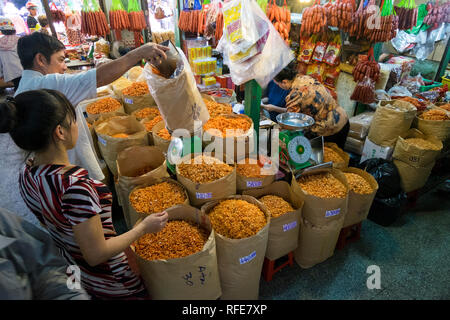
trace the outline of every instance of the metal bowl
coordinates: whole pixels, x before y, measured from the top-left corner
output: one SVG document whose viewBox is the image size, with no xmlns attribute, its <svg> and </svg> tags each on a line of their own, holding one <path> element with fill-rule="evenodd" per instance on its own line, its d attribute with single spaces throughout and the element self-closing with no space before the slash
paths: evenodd
<svg viewBox="0 0 450 320">
<path fill-rule="evenodd" d="M 315 122 L 313 118 L 312 117 L 305 114 L 299 113 L 282 113 L 278 115 L 277 115 L 276 119 L 278 123 L 283 129 L 296 131 L 300 131 L 308 128 L 312 126 Z"/>
</svg>

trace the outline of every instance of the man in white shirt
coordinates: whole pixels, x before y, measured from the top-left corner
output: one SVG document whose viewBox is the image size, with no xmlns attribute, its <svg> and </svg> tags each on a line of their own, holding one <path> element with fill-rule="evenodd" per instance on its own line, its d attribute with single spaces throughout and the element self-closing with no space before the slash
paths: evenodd
<svg viewBox="0 0 450 320">
<path fill-rule="evenodd" d="M 55 38 L 38 32 L 19 38 L 17 49 L 20 60 L 24 70 L 16 94 L 31 90 L 44 89 L 54 89 L 64 94 L 73 105 L 77 106 L 79 102 L 96 97 L 97 88 L 109 84 L 117 79 L 140 61 L 144 59 L 156 64 L 167 57 L 165 53 L 168 48 L 154 44 L 146 44 L 132 51 L 120 58 L 91 70 L 73 75 L 63 74 L 67 68 L 65 61 L 65 46 Z M 25 152 L 16 146 L 8 134 L 0 134 L 0 185 L 0 202 L 1 206 L 20 215 L 30 221 L 31 213 L 24 203 L 20 196 L 18 184 L 19 173 L 26 157 Z M 72 163 L 87 169 L 91 178 L 98 180 L 103 180 L 104 176 L 98 162 L 95 152 L 92 147 L 92 138 L 81 111 L 77 109 L 77 122 L 79 129 L 79 138 L 75 147 L 69 154 L 69 158 Z"/>
</svg>

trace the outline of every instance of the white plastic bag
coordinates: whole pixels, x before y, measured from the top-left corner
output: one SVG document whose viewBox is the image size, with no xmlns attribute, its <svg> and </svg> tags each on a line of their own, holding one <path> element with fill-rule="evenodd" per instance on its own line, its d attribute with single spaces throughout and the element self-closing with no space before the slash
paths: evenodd
<svg viewBox="0 0 450 320">
<path fill-rule="evenodd" d="M 177 49 L 182 59 L 182 65 L 177 68 L 173 77 L 168 79 L 154 73 L 151 66 L 147 63 L 144 69 L 143 73 L 147 82 L 151 95 L 154 99 L 163 118 L 167 129 L 171 132 L 177 129 L 186 129 L 192 133 L 196 130 L 195 126 L 199 120 L 202 125 L 209 119 L 209 113 L 199 91 L 198 91 L 194 77 L 188 62 L 182 50 L 178 48 Z"/>
<path fill-rule="evenodd" d="M 264 30 L 259 30 L 256 24 L 255 16 L 252 14 L 251 5 L 252 1 L 242 0 L 232 0 L 224 4 L 223 10 L 224 20 L 224 31 L 223 35 L 226 37 L 230 47 L 230 53 L 235 54 L 248 51 L 262 36 L 264 34 Z"/>
<path fill-rule="evenodd" d="M 234 62 L 230 60 L 230 54 L 234 54 L 230 50 L 230 44 L 226 35 L 227 31 L 224 27 L 224 34 L 219 43 L 217 50 L 223 54 L 224 58 L 224 63 L 228 65 L 233 81 L 237 86 L 253 79 L 255 79 L 261 87 L 265 88 L 272 79 L 286 66 L 295 58 L 293 53 L 286 44 L 255 0 L 234 0 L 245 2 L 248 9 L 246 14 L 250 14 L 257 18 L 252 21 L 262 21 L 268 28 L 266 33 L 257 41 L 256 45 L 260 53 L 244 61 L 238 62 Z M 261 27 L 257 32 L 265 31 Z"/>
</svg>

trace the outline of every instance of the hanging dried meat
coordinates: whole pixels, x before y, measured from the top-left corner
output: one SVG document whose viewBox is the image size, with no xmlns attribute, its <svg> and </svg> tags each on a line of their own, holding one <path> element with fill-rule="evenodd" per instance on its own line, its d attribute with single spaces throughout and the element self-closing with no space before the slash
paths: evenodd
<svg viewBox="0 0 450 320">
<path fill-rule="evenodd" d="M 320 5 L 320 0 L 315 0 L 314 6 L 305 9 L 302 16 L 301 28 L 300 32 L 302 36 L 308 36 L 312 34 L 316 34 L 326 32 L 327 28 L 327 17 L 326 8 Z"/>
<path fill-rule="evenodd" d="M 113 0 L 111 9 L 109 13 L 110 27 L 113 30 L 115 30 L 116 39 L 120 41 L 122 39 L 121 34 L 121 30 L 131 29 L 130 28 L 130 24 L 129 17 L 127 12 L 124 8 L 122 4 L 121 0 Z"/>
<path fill-rule="evenodd" d="M 417 22 L 417 17 L 418 11 L 414 0 L 402 0 L 398 5 L 394 7 L 399 20 L 398 25 L 398 30 L 407 30 L 411 29 L 416 26 Z"/>
<path fill-rule="evenodd" d="M 86 35 L 97 36 L 101 36 L 105 37 L 110 31 L 106 18 L 104 13 L 99 6 L 97 0 L 91 0 L 91 3 L 89 4 L 88 0 L 84 0 L 82 9 L 81 14 L 81 32 Z"/>
</svg>

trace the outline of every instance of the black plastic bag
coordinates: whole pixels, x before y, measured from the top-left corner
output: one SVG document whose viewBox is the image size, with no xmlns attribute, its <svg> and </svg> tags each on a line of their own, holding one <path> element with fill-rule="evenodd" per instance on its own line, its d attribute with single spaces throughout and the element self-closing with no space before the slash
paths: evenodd
<svg viewBox="0 0 450 320">
<path fill-rule="evenodd" d="M 359 167 L 372 175 L 378 183 L 379 187 L 375 197 L 381 199 L 385 199 L 393 197 L 397 195 L 402 192 L 400 176 L 397 167 L 390 161 L 384 159 L 378 158 L 373 158 L 367 160 L 362 163 Z"/>
<path fill-rule="evenodd" d="M 407 197 L 405 192 L 400 192 L 399 194 L 393 197 L 383 199 L 375 198 L 373 202 L 370 210 L 368 215 L 368 219 L 380 225 L 384 226 L 388 226 L 395 222 L 402 212 L 406 206 L 407 201 Z"/>
</svg>

